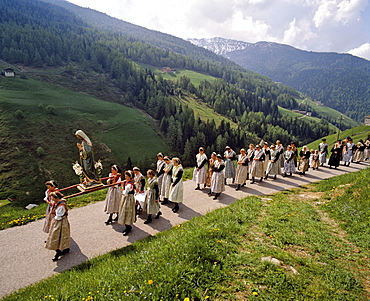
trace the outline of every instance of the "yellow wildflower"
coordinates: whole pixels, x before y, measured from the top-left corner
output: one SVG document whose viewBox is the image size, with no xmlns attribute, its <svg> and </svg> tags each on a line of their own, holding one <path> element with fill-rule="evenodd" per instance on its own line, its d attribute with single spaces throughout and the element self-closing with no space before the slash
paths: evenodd
<svg viewBox="0 0 370 301">
<path fill-rule="evenodd" d="M 151 284 L 149 285 L 153 284 L 153 280 L 148 280 L 148 284 Z"/>
<path fill-rule="evenodd" d="M 258 293 L 256 292 L 251 293 L 255 296 L 258 296 Z"/>
<path fill-rule="evenodd" d="M 190 301 L 190 298 L 186 297 L 185 299 L 184 297 L 184 301 Z"/>
</svg>

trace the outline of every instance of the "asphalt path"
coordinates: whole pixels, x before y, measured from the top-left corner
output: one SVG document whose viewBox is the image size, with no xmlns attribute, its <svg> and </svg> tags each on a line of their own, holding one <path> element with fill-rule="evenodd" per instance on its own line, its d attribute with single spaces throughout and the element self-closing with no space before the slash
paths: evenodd
<svg viewBox="0 0 370 301">
<path fill-rule="evenodd" d="M 366 168 L 370 165 L 368 161 L 360 164 L 352 164 L 348 167 L 341 166 L 337 169 L 330 169 L 326 166 L 314 171 L 310 170 L 303 176 L 295 174 L 291 177 L 279 177 L 275 181 L 271 178 L 251 185 L 247 180 L 247 186 L 236 192 L 236 185 L 228 183 L 225 192 L 221 194 L 218 200 L 214 200 L 207 195 L 209 189 L 195 190 L 195 183 L 191 181 L 184 181 L 184 201 L 180 206 L 180 210 L 176 213 L 172 213 L 173 204 L 163 205 L 161 209 L 163 215 L 149 224 L 144 224 L 146 214 L 139 215 L 131 233 L 127 236 L 121 235 L 125 227 L 119 224 L 105 225 L 108 216 L 104 212 L 104 201 L 93 204 L 80 208 L 70 210 L 68 216 L 71 227 L 71 251 L 56 262 L 51 261 L 56 252 L 44 249 L 44 242 L 48 235 L 42 231 L 44 219 L 39 220 L 25 225 L 11 228 L 0 231 L 0 297 L 71 268 L 92 258 L 126 246 L 136 241 L 165 230 L 187 221 L 196 216 L 203 215 L 218 208 L 225 207 L 239 199 L 252 195 L 262 196 L 272 194 L 276 192 L 318 181 L 338 175 L 356 171 Z"/>
</svg>

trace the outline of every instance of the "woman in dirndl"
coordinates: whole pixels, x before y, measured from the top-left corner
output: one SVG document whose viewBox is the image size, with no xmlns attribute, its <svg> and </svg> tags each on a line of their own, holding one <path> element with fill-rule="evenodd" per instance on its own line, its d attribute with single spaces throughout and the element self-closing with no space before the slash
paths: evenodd
<svg viewBox="0 0 370 301">
<path fill-rule="evenodd" d="M 162 204 L 168 204 L 169 193 L 171 185 L 172 171 L 173 167 L 173 163 L 169 157 L 165 155 L 164 160 L 165 164 L 164 168 L 164 172 L 161 186 L 160 191 L 160 197 L 162 200 Z"/>
<path fill-rule="evenodd" d="M 148 170 L 147 173 L 148 180 L 147 182 L 147 186 L 145 192 L 145 199 L 143 209 L 148 215 L 147 219 L 144 223 L 144 224 L 148 224 L 152 222 L 152 214 L 156 214 L 155 219 L 158 219 L 162 214 L 160 210 L 159 197 L 159 186 L 153 170 Z"/>
<path fill-rule="evenodd" d="M 57 251 L 52 261 L 58 261 L 59 257 L 69 252 L 70 240 L 70 225 L 67 218 L 68 214 L 68 210 L 66 202 L 63 198 L 63 194 L 59 191 L 55 191 L 50 194 L 53 201 L 53 206 L 51 211 L 52 221 L 48 237 L 45 246 L 47 249 Z"/>
<path fill-rule="evenodd" d="M 173 164 L 172 183 L 170 188 L 169 197 L 169 201 L 175 203 L 175 207 L 171 210 L 175 213 L 178 212 L 179 208 L 179 203 L 183 203 L 183 182 L 182 178 L 183 174 L 183 168 L 181 164 L 181 162 L 179 158 L 173 158 L 172 160 Z"/>
<path fill-rule="evenodd" d="M 129 232 L 131 232 L 132 228 L 132 224 L 136 221 L 136 201 L 134 196 L 135 192 L 134 175 L 132 171 L 125 171 L 124 175 L 126 179 L 121 183 L 122 187 L 122 196 L 119 210 L 119 214 L 118 223 L 125 226 L 125 230 L 123 232 L 123 236 L 127 236 Z"/>
<path fill-rule="evenodd" d="M 115 185 L 109 187 L 108 190 L 105 200 L 105 205 L 104 212 L 105 212 L 110 215 L 109 216 L 108 220 L 104 224 L 108 225 L 114 221 L 118 221 L 118 215 L 120 203 L 122 195 L 121 188 L 120 190 L 119 186 L 121 182 L 121 172 L 120 168 L 116 165 L 112 165 L 111 167 L 111 171 L 109 174 L 109 179 L 107 180 L 107 184 L 110 185 Z M 113 219 L 113 214 L 117 214 L 114 220 Z"/>
<path fill-rule="evenodd" d="M 280 156 L 280 149 L 279 151 L 276 147 L 276 145 L 271 145 L 270 148 L 270 160 L 269 160 L 266 172 L 266 176 L 265 179 L 270 175 L 274 176 L 274 179 L 276 179 L 277 175 L 281 175 Z"/>
<path fill-rule="evenodd" d="M 241 187 L 246 185 L 245 184 L 247 179 L 248 171 L 248 161 L 246 153 L 246 151 L 243 147 L 240 151 L 240 155 L 239 153 L 237 161 L 238 166 L 237 166 L 235 182 L 236 182 L 237 186 L 236 190 L 240 190 Z"/>
<path fill-rule="evenodd" d="M 217 154 L 216 159 L 217 157 L 217 161 L 216 161 L 212 170 L 213 171 L 212 176 L 211 185 L 211 189 L 209 193 L 209 196 L 211 196 L 213 192 L 215 195 L 213 199 L 216 200 L 225 189 L 225 174 L 224 176 L 225 163 L 222 159 L 222 158 L 221 154 Z"/>
<path fill-rule="evenodd" d="M 299 172 L 300 175 L 304 175 L 307 170 L 308 172 L 309 166 L 309 161 L 311 153 L 310 152 L 307 147 L 308 146 L 303 146 L 301 151 L 300 152 L 300 157 L 299 164 L 298 168 Z"/>
<path fill-rule="evenodd" d="M 256 149 L 254 152 L 254 153 L 251 170 L 250 171 L 252 178 L 251 184 L 254 184 L 255 182 L 255 177 L 261 178 L 260 179 L 260 181 L 261 183 L 265 175 L 264 170 L 264 165 L 265 155 L 263 150 L 262 150 L 260 145 L 256 145 Z"/>
<path fill-rule="evenodd" d="M 288 145 L 286 150 L 284 154 L 284 162 L 283 177 L 286 177 L 289 173 L 290 177 L 296 170 L 294 162 L 294 153 L 292 150 L 292 146 L 290 145 Z"/>
<path fill-rule="evenodd" d="M 204 152 L 204 148 L 200 146 L 199 151 L 199 152 L 196 156 L 196 165 L 194 169 L 193 177 L 193 181 L 198 185 L 195 189 L 196 190 L 201 190 L 200 185 L 204 183 L 204 187 L 206 187 L 207 169 L 206 165 L 207 161 L 207 156 Z"/>
<path fill-rule="evenodd" d="M 43 230 L 45 233 L 49 233 L 50 228 L 52 220 L 51 212 L 53 205 L 53 201 L 51 197 L 51 193 L 58 190 L 56 182 L 54 180 L 50 180 L 50 181 L 45 182 L 45 187 L 46 185 L 47 189 L 45 192 L 45 194 L 44 201 L 48 204 L 45 215 L 45 220 L 43 228 Z"/>
<path fill-rule="evenodd" d="M 217 156 L 216 152 L 212 152 L 211 157 L 208 163 L 208 171 L 207 175 L 206 184 L 207 187 L 211 187 L 211 182 L 213 170 L 214 165 L 217 160 Z"/>
</svg>

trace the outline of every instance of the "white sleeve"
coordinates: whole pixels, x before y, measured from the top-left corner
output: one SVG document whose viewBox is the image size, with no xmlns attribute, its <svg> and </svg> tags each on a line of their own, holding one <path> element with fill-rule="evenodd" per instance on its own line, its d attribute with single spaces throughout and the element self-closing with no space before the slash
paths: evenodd
<svg viewBox="0 0 370 301">
<path fill-rule="evenodd" d="M 127 184 L 125 187 L 124 191 L 123 189 L 123 194 L 124 196 L 128 196 L 129 195 L 129 191 L 130 193 L 133 189 L 133 185 L 131 184 Z"/>
<path fill-rule="evenodd" d="M 60 206 L 56 209 L 55 214 L 56 212 L 55 220 L 61 220 L 64 215 L 66 211 L 65 212 L 65 208 L 64 206 Z"/>
</svg>

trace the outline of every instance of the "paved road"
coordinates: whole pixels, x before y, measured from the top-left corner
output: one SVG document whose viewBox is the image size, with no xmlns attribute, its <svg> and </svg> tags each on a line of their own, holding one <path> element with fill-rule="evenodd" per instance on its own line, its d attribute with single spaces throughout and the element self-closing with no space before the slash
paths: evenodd
<svg viewBox="0 0 370 301">
<path fill-rule="evenodd" d="M 129 236 L 122 236 L 123 226 L 116 224 L 107 226 L 103 223 L 108 217 L 103 211 L 105 202 L 100 202 L 81 208 L 70 210 L 69 219 L 71 226 L 71 252 L 55 263 L 50 259 L 54 256 L 54 252 L 44 248 L 44 242 L 47 236 L 42 230 L 44 221 L 43 219 L 21 226 L 0 231 L 0 298 L 12 292 L 70 268 L 94 257 L 128 245 L 147 236 L 169 229 L 174 226 L 218 208 L 227 206 L 236 200 L 251 195 L 267 195 L 283 190 L 317 181 L 337 175 L 360 170 L 369 166 L 369 162 L 360 164 L 353 164 L 349 167 L 340 166 L 337 170 L 324 167 L 316 171 L 310 171 L 304 176 L 295 175 L 291 177 L 284 178 L 280 177 L 276 180 L 270 179 L 261 183 L 248 184 L 239 191 L 235 190 L 236 185 L 227 185 L 226 190 L 221 196 L 219 200 L 214 200 L 207 196 L 208 188 L 196 192 L 194 182 L 188 180 L 184 184 L 184 203 L 180 205 L 180 211 L 176 213 L 171 212 L 173 205 L 162 206 L 163 215 L 157 220 L 153 219 L 151 224 L 144 224 L 147 215 L 140 215 Z"/>
</svg>

